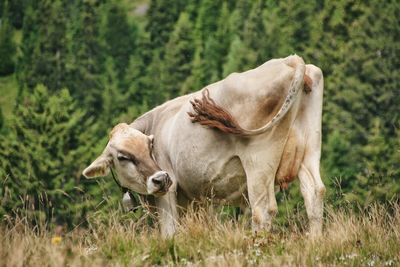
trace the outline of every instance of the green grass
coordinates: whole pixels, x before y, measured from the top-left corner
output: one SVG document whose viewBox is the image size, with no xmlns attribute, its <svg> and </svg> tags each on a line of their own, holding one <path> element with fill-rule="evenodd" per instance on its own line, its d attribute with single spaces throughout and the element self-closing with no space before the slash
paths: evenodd
<svg viewBox="0 0 400 267">
<path fill-rule="evenodd" d="M 277 227 L 270 233 L 264 233 L 254 237 L 248 226 L 248 218 L 243 217 L 236 221 L 221 217 L 219 212 L 212 209 L 207 209 L 187 213 L 180 221 L 178 232 L 173 239 L 165 240 L 161 238 L 157 230 L 148 225 L 146 216 L 139 219 L 117 211 L 113 214 L 94 216 L 87 228 L 77 228 L 63 235 L 61 240 L 52 239 L 55 235 L 39 226 L 31 227 L 22 219 L 1 227 L 0 257 L 5 266 L 23 265 L 22 266 L 152 266 L 156 265 L 181 266 L 307 266 L 398 266 L 400 262 L 400 206 L 396 204 L 388 208 L 376 204 L 363 214 L 355 214 L 349 210 L 334 211 L 328 207 L 325 218 L 325 228 L 322 238 L 310 239 L 304 230 L 305 226 L 297 223 L 289 223 L 289 227 Z"/>
</svg>

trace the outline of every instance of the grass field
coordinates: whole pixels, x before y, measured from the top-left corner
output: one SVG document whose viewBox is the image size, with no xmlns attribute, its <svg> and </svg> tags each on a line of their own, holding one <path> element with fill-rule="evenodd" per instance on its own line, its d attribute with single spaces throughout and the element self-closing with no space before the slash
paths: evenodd
<svg viewBox="0 0 400 267">
<path fill-rule="evenodd" d="M 155 265 L 182 266 L 400 266 L 400 205 L 396 204 L 385 208 L 379 205 L 372 206 L 365 213 L 357 215 L 347 210 L 334 211 L 328 207 L 325 216 L 325 229 L 322 238 L 312 240 L 307 236 L 304 223 L 290 222 L 286 227 L 277 227 L 270 233 L 265 233 L 254 236 L 249 229 L 248 220 L 245 216 L 236 221 L 223 216 L 211 208 L 189 213 L 181 219 L 179 230 L 174 239 L 162 240 L 156 229 L 148 224 L 149 214 L 135 219 L 131 216 L 117 212 L 105 216 L 99 214 L 91 218 L 89 225 L 83 229 L 79 227 L 59 237 L 41 227 L 30 227 L 23 218 L 1 226 L 0 260 L 1 266 L 151 266 Z"/>
</svg>

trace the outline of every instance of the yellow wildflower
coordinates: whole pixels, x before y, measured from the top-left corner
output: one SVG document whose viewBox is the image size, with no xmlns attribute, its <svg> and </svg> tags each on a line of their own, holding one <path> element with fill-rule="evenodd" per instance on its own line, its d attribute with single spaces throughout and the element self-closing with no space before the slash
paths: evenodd
<svg viewBox="0 0 400 267">
<path fill-rule="evenodd" d="M 57 245 L 58 244 L 62 241 L 62 237 L 60 236 L 53 236 L 51 240 L 51 242 L 53 245 Z"/>
</svg>

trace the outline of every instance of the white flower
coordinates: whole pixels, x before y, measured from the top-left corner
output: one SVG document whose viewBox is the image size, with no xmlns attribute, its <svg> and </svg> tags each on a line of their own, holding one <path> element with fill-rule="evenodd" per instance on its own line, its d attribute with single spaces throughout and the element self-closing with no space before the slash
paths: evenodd
<svg viewBox="0 0 400 267">
<path fill-rule="evenodd" d="M 346 257 L 349 259 L 353 259 L 359 255 L 356 253 L 351 253 L 353 254 L 348 254 Z"/>
<path fill-rule="evenodd" d="M 91 246 L 87 248 L 86 248 L 85 252 L 87 256 L 88 255 L 93 254 L 98 248 L 95 246 Z"/>
<path fill-rule="evenodd" d="M 394 265 L 394 260 L 390 259 L 390 260 L 384 262 L 384 266 L 390 266 Z"/>
</svg>

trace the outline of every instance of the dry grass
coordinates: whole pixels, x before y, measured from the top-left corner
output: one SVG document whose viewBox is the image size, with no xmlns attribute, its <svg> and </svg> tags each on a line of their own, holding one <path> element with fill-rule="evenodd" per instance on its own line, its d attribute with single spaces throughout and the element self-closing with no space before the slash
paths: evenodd
<svg viewBox="0 0 400 267">
<path fill-rule="evenodd" d="M 251 265 L 270 266 L 394 266 L 400 265 L 400 206 L 396 204 L 386 208 L 377 204 L 360 216 L 345 210 L 334 211 L 328 208 L 326 212 L 325 232 L 319 240 L 310 240 L 302 230 L 305 226 L 293 223 L 290 230 L 286 227 L 278 227 L 271 233 L 265 233 L 254 237 L 248 227 L 247 218 L 243 218 L 236 222 L 226 218 L 211 208 L 189 213 L 182 219 L 178 233 L 173 240 L 162 240 L 156 230 L 148 225 L 145 216 L 139 220 L 117 212 L 106 217 L 99 215 L 94 217 L 88 227 L 75 229 L 65 234 L 61 241 L 53 239 L 51 232 L 43 230 L 39 227 L 30 228 L 24 220 L 18 220 L 11 225 L 1 227 L 0 266 L 135 266 L 170 265 L 185 266 L 190 265 L 211 266 L 247 266 Z"/>
</svg>

